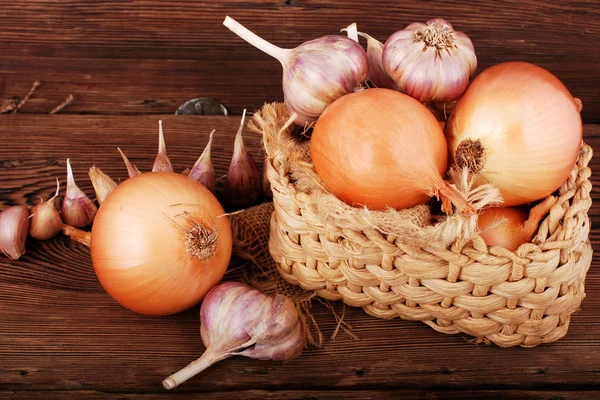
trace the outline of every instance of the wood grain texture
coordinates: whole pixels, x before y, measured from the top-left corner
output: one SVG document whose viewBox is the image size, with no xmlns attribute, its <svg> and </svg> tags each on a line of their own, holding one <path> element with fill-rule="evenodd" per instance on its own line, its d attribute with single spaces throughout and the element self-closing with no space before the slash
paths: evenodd
<svg viewBox="0 0 600 400">
<path fill-rule="evenodd" d="M 246 391 L 216 392 L 194 394 L 193 399 L 228 400 L 232 399 L 263 400 L 288 399 L 293 400 L 337 400 L 342 399 L 365 400 L 396 400 L 400 399 L 405 400 L 427 399 L 432 400 L 479 400 L 483 399 L 522 400 L 597 400 L 600 396 L 600 391 L 503 391 L 499 390 L 489 391 L 470 390 L 464 391 L 390 390 L 386 391 L 372 390 L 361 390 L 349 391 L 345 390 L 327 391 L 295 390 L 266 391 L 261 390 L 250 390 Z M 29 400 L 33 398 L 42 398 L 46 400 L 56 400 L 68 398 L 73 398 L 79 400 L 95 400 L 113 397 L 122 400 L 152 400 L 165 398 L 165 394 L 141 393 L 110 393 L 87 390 L 78 391 L 36 391 L 16 392 L 10 391 L 0 392 L 3 399 L 12 400 Z M 175 399 L 190 399 L 190 393 L 170 393 L 167 397 Z"/>
<path fill-rule="evenodd" d="M 49 111 L 72 92 L 76 100 L 63 112 L 113 114 L 172 113 L 184 101 L 197 96 L 217 97 L 237 115 L 243 108 L 256 109 L 266 101 L 281 101 L 281 68 L 278 62 L 242 41 L 222 25 L 225 15 L 230 15 L 275 44 L 285 47 L 294 47 L 305 41 L 327 34 L 334 34 L 352 22 L 357 22 L 360 29 L 383 41 L 392 33 L 415 21 L 423 22 L 434 17 L 443 17 L 472 38 L 479 60 L 478 72 L 496 63 L 516 60 L 533 62 L 555 73 L 574 94 L 584 101 L 583 117 L 586 122 L 600 122 L 600 71 L 597 67 L 600 63 L 600 8 L 595 0 L 525 0 L 489 0 L 456 2 L 407 0 L 399 2 L 350 0 L 295 0 L 215 1 L 151 0 L 144 1 L 84 0 L 13 0 L 0 3 L 0 44 L 0 75 L 5 81 L 0 97 L 24 96 L 34 79 L 40 79 L 44 85 L 21 111 L 25 113 L 43 113 Z"/>
<path fill-rule="evenodd" d="M 471 344 L 466 336 L 441 334 L 418 322 L 395 320 L 385 321 L 372 318 L 359 309 L 347 309 L 346 320 L 360 340 L 341 335 L 321 349 L 308 349 L 297 359 L 287 363 L 265 362 L 238 357 L 225 360 L 168 394 L 174 398 L 247 398 L 301 398 L 305 399 L 354 398 L 474 398 L 597 399 L 600 379 L 600 261 L 594 258 L 586 283 L 587 296 L 580 312 L 574 314 L 568 335 L 558 342 L 532 349 L 518 348 L 505 349 Z M 98 398 L 106 394 L 123 399 L 136 399 L 151 393 L 163 394 L 162 379 L 199 356 L 204 349 L 199 336 L 198 306 L 175 316 L 159 318 L 134 314 L 115 303 L 104 291 L 94 275 L 88 249 L 59 236 L 46 242 L 27 241 L 28 252 L 17 262 L 0 257 L 0 398 Z M 240 119 L 234 117 L 26 115 L 0 116 L 0 209 L 11 204 L 35 204 L 37 196 L 47 197 L 53 192 L 55 176 L 65 181 L 65 158 L 71 157 L 77 182 L 86 193 L 93 194 L 85 171 L 93 163 L 115 178 L 125 178 L 126 171 L 115 148 L 119 145 L 142 170 L 149 170 L 157 147 L 157 120 L 162 117 L 169 155 L 178 170 L 191 166 L 206 144 L 211 129 L 217 129 L 212 156 L 218 175 L 226 172 L 231 155 L 233 138 Z M 336 321 L 326 309 L 317 303 L 312 310 L 327 338 L 334 332 Z M 584 138 L 596 151 L 600 150 L 600 125 L 586 125 Z M 591 209 L 593 246 L 600 244 L 600 202 Z M 248 150 L 260 157 L 260 137 L 247 131 L 245 138 Z M 599 199 L 600 175 L 592 175 L 595 199 Z M 600 170 L 600 158 L 593 158 L 592 170 Z"/>
</svg>

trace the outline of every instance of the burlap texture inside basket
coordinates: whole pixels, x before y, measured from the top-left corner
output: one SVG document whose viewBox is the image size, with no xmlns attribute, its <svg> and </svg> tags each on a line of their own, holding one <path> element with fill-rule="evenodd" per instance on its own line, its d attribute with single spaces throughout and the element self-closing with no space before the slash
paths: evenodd
<svg viewBox="0 0 600 400">
<path fill-rule="evenodd" d="M 584 296 L 584 281 L 591 262 L 592 250 L 589 241 L 590 221 L 587 214 L 591 204 L 588 161 L 592 158 L 592 149 L 584 144 L 577 164 L 558 192 L 559 200 L 541 224 L 533 242 L 522 245 L 515 253 L 499 247 L 487 247 L 477 232 L 476 217 L 453 216 L 444 218 L 430 215 L 428 206 L 418 206 L 409 210 L 373 212 L 348 206 L 323 189 L 310 163 L 308 145 L 292 137 L 291 121 L 283 104 L 266 104 L 254 117 L 249 127 L 262 135 L 268 160 L 267 172 L 274 194 L 269 249 L 283 277 L 288 281 L 329 300 L 342 300 L 350 306 L 361 307 L 374 317 L 420 320 L 436 330 L 447 334 L 466 333 L 483 342 L 491 342 L 504 347 L 518 346 L 531 347 L 558 340 L 566 334 L 572 313 L 578 309 Z M 497 192 L 490 186 L 471 189 L 471 179 L 464 173 L 454 173 L 452 181 L 478 209 L 498 201 Z"/>
</svg>

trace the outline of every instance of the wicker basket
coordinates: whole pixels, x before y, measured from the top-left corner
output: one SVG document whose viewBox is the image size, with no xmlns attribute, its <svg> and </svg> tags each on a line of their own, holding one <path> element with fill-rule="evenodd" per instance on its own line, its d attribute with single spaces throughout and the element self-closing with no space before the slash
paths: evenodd
<svg viewBox="0 0 600 400">
<path fill-rule="evenodd" d="M 479 341 L 506 347 L 517 346 L 531 347 L 558 340 L 566 335 L 572 313 L 577 311 L 585 295 L 584 282 L 593 255 L 589 240 L 590 222 L 587 212 L 591 205 L 591 190 L 589 162 L 592 156 L 591 147 L 583 145 L 577 165 L 559 191 L 559 200 L 541 224 L 533 243 L 524 244 L 514 253 L 500 247 L 487 247 L 477 233 L 468 240 L 455 240 L 450 246 L 434 243 L 418 246 L 410 245 L 410 238 L 387 234 L 378 226 L 356 229 L 344 221 L 324 217 L 307 201 L 314 194 L 299 189 L 290 173 L 290 164 L 299 161 L 287 159 L 291 149 L 280 149 L 267 130 L 286 130 L 286 115 L 272 115 L 285 113 L 285 108 L 277 104 L 267 104 L 254 118 L 253 129 L 265 135 L 265 146 L 269 161 L 266 171 L 274 193 L 275 210 L 272 216 L 269 249 L 283 278 L 328 300 L 341 300 L 349 306 L 361 307 L 369 314 L 383 319 L 399 318 L 421 321 L 440 332 L 454 334 L 462 332 L 475 337 Z"/>
</svg>

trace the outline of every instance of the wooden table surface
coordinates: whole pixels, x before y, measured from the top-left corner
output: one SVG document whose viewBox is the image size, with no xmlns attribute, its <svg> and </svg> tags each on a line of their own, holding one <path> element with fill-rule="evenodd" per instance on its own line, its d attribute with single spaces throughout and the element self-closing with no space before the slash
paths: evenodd
<svg viewBox="0 0 600 400">
<path fill-rule="evenodd" d="M 237 357 L 220 362 L 170 393 L 163 389 L 161 380 L 199 356 L 205 350 L 199 336 L 198 307 L 174 316 L 158 317 L 140 316 L 118 305 L 105 293 L 94 274 L 88 249 L 61 236 L 45 242 L 27 240 L 27 253 L 17 262 L 0 256 L 0 399 L 93 399 L 112 397 L 121 399 L 174 398 L 219 399 L 242 398 L 256 399 L 413 398 L 442 399 L 600 399 L 600 263 L 595 258 L 588 274 L 585 299 L 581 311 L 573 316 L 569 333 L 559 342 L 530 349 L 474 345 L 465 335 L 441 335 L 420 322 L 378 320 L 357 309 L 347 309 L 346 317 L 359 341 L 342 334 L 321 349 L 307 348 L 299 358 L 288 363 L 267 362 Z M 217 129 L 212 155 L 218 174 L 225 174 L 231 156 L 233 137 L 240 120 L 236 117 L 33 115 L 0 115 L 0 209 L 13 204 L 35 204 L 39 195 L 46 198 L 52 194 L 57 176 L 65 185 L 65 159 L 70 156 L 78 185 L 91 196 L 92 190 L 86 171 L 93 163 L 115 178 L 127 177 L 116 147 L 120 146 L 142 170 L 149 170 L 156 150 L 158 118 L 163 119 L 169 154 L 178 171 L 191 166 L 204 147 L 211 129 Z M 326 309 L 317 303 L 312 310 L 326 337 L 333 333 L 336 321 Z M 594 203 L 590 213 L 593 223 L 591 235 L 593 247 L 600 245 L 600 203 Z M 600 125 L 585 125 L 585 139 L 596 151 L 600 151 Z M 260 138 L 247 130 L 245 137 L 248 149 L 259 157 Z M 598 200 L 599 177 L 593 174 L 594 200 Z M 592 160 L 592 170 L 600 169 L 600 157 Z"/>
</svg>

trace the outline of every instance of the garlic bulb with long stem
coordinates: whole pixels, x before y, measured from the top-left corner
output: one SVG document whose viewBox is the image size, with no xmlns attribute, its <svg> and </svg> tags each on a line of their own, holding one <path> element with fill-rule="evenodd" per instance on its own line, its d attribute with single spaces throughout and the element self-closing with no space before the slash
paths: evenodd
<svg viewBox="0 0 600 400">
<path fill-rule="evenodd" d="M 74 178 L 69 158 L 67 160 L 67 188 L 65 197 L 62 206 L 62 218 L 63 222 L 69 225 L 80 228 L 91 225 L 98 209 L 92 201 L 76 184 Z"/>
<path fill-rule="evenodd" d="M 264 360 L 286 361 L 296 358 L 303 350 L 305 342 L 304 326 L 294 305 L 290 299 L 280 294 L 269 296 L 238 282 L 226 282 L 214 287 L 203 300 L 200 311 L 201 328 L 200 328 L 201 338 L 207 349 L 200 358 L 164 380 L 162 385 L 167 389 L 172 389 L 201 372 L 213 364 L 231 356 L 237 355 Z"/>
<path fill-rule="evenodd" d="M 388 38 L 384 45 L 382 57 L 384 69 L 393 80 L 401 91 L 422 102 L 449 102 L 455 100 L 466 90 L 470 78 L 476 70 L 477 62 L 473 45 L 468 36 L 461 32 L 455 31 L 449 22 L 439 18 L 435 18 L 424 23 L 412 23 L 404 29 L 393 34 Z"/>
<path fill-rule="evenodd" d="M 22 206 L 12 206 L 0 212 L 0 251 L 9 258 L 13 260 L 19 259 L 25 252 L 25 243 L 30 224 L 28 207 Z"/>
<path fill-rule="evenodd" d="M 242 133 L 244 125 L 246 111 L 245 108 L 243 114 L 239 128 L 235 138 L 234 151 L 232 159 L 224 186 L 224 194 L 226 203 L 230 206 L 240 208 L 251 206 L 257 203 L 261 196 L 262 187 L 261 178 L 258 166 L 252 155 L 246 151 L 243 140 Z"/>
<path fill-rule="evenodd" d="M 286 49 L 278 47 L 261 38 L 227 15 L 223 24 L 240 37 L 255 47 L 275 58 L 280 62 L 283 68 L 282 84 L 285 104 L 290 114 L 296 113 L 295 123 L 302 126 L 314 122 L 330 103 L 344 95 L 352 92 L 363 84 L 367 76 L 368 65 L 366 52 L 359 44 L 350 38 L 339 35 L 328 35 L 304 43 L 293 49 Z"/>
<path fill-rule="evenodd" d="M 211 149 L 215 130 L 213 129 L 210 134 L 208 143 L 201 155 L 196 162 L 187 176 L 192 179 L 200 183 L 210 190 L 214 194 L 216 187 L 214 169 L 211 159 Z"/>
<path fill-rule="evenodd" d="M 158 153 L 156 157 L 153 165 L 152 172 L 173 172 L 173 167 L 169 158 L 167 155 L 162 123 L 162 120 L 159 120 L 159 146 Z"/>
<path fill-rule="evenodd" d="M 30 210 L 31 218 L 29 232 L 30 236 L 39 240 L 46 240 L 51 238 L 58 234 L 61 229 L 62 221 L 59 213 L 55 206 L 55 200 L 59 193 L 60 184 L 58 178 L 56 180 L 57 187 L 54 196 L 46 201 L 43 201 L 35 206 Z"/>
</svg>

